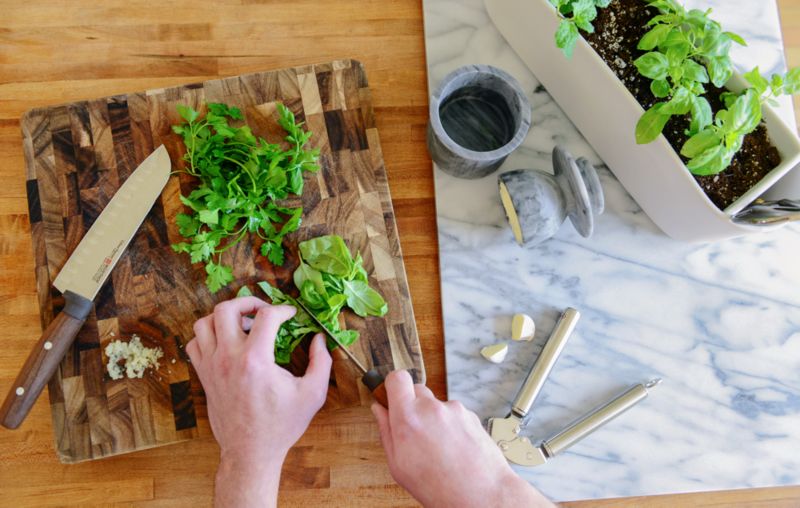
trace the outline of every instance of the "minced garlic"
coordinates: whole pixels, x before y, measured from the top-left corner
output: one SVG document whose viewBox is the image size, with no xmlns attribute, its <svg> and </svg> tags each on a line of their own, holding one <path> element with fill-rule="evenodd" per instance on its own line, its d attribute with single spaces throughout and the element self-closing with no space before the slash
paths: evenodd
<svg viewBox="0 0 800 508">
<path fill-rule="evenodd" d="M 124 341 L 116 340 L 108 344 L 105 349 L 105 353 L 108 359 L 107 370 L 110 377 L 115 380 L 123 378 L 123 369 L 128 378 L 142 378 L 145 370 L 150 367 L 158 370 L 159 364 L 158 359 L 164 356 L 161 348 L 148 348 L 143 346 L 138 335 L 133 335 L 129 343 Z M 124 360 L 124 365 L 119 364 Z"/>
</svg>

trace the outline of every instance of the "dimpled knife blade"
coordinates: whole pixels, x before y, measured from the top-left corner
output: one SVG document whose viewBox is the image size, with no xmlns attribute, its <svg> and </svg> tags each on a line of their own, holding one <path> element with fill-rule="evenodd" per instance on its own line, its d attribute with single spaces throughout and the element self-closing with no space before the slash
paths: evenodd
<svg viewBox="0 0 800 508">
<path fill-rule="evenodd" d="M 0 410 L 0 424 L 11 429 L 16 428 L 21 424 L 46 384 L 50 379 L 83 325 L 92 308 L 93 300 L 166 185 L 171 169 L 171 162 L 166 148 L 162 145 L 143 161 L 117 191 L 87 232 L 60 271 L 53 284 L 64 296 L 65 306 L 49 325 L 33 348 L 13 384 Z"/>
</svg>

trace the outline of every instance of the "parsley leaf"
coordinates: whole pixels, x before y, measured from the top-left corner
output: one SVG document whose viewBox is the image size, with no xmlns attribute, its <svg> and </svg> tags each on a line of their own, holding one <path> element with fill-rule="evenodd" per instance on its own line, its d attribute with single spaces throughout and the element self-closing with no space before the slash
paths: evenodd
<svg viewBox="0 0 800 508">
<path fill-rule="evenodd" d="M 180 195 L 181 202 L 190 210 L 175 217 L 179 232 L 187 241 L 172 245 L 174 252 L 189 254 L 192 263 L 206 263 L 206 285 L 214 293 L 233 280 L 231 268 L 222 264 L 222 254 L 244 238 L 247 233 L 255 234 L 263 242 L 259 250 L 272 264 L 281 265 L 285 262 L 283 238 L 300 227 L 303 207 L 279 207 L 274 201 L 303 193 L 303 172 L 318 170 L 319 151 L 304 148 L 312 136 L 283 104 L 277 103 L 278 123 L 286 132 L 286 149 L 255 136 L 247 125 L 238 126 L 235 122 L 244 118 L 239 108 L 219 103 L 208 103 L 205 117 L 187 105 L 178 105 L 177 110 L 185 123 L 173 126 L 173 131 L 182 136 L 186 149 L 186 172 L 197 179 L 197 187 L 186 196 Z"/>
</svg>

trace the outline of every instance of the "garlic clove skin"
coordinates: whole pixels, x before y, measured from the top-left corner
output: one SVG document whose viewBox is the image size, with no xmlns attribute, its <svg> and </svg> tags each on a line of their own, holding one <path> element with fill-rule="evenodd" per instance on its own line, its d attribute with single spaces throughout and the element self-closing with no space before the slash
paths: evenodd
<svg viewBox="0 0 800 508">
<path fill-rule="evenodd" d="M 502 362 L 505 358 L 507 354 L 508 350 L 507 344 L 503 343 L 499 343 L 493 345 L 487 346 L 481 349 L 480 354 L 485 358 L 491 362 L 498 364 Z"/>
<path fill-rule="evenodd" d="M 512 333 L 511 335 L 513 340 L 518 341 L 523 340 L 528 341 L 532 340 L 535 334 L 535 324 L 532 318 L 525 314 L 514 314 L 512 321 Z"/>
</svg>

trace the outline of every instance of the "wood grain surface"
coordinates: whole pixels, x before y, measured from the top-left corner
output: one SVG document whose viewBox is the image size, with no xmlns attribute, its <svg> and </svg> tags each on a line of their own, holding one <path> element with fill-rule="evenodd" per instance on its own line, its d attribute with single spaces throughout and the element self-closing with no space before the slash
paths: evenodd
<svg viewBox="0 0 800 508">
<path fill-rule="evenodd" d="M 41 331 L 25 187 L 19 119 L 27 109 L 153 88 L 175 86 L 219 77 L 353 57 L 363 62 L 369 74 L 374 110 L 389 180 L 427 374 L 427 384 L 440 398 L 445 396 L 445 384 L 434 203 L 431 165 L 425 146 L 427 99 L 422 13 L 419 0 L 302 0 L 292 1 L 223 0 L 218 2 L 132 0 L 23 2 L 0 0 L 0 175 L 0 329 L 4 330 L 0 352 L 0 394 L 8 389 L 31 344 Z M 218 449 L 206 424 L 200 421 L 197 439 L 125 455 L 63 466 L 54 455 L 49 404 L 42 398 L 19 431 L 0 431 L 0 503 L 12 506 L 93 505 L 148 506 L 210 506 Z M 282 506 L 417 506 L 411 498 L 391 480 L 369 409 L 358 407 L 322 412 L 289 455 L 283 472 L 280 502 Z M 567 503 L 571 506 L 658 507 L 800 507 L 800 487 L 775 488 Z M 789 63 L 800 66 L 800 0 L 779 0 Z"/>
<path fill-rule="evenodd" d="M 262 279 L 290 294 L 296 294 L 292 274 L 299 261 L 298 242 L 326 234 L 342 235 L 352 252 L 362 254 L 371 285 L 383 295 L 390 307 L 386 316 L 362 319 L 347 311 L 341 314 L 345 328 L 359 331 L 360 339 L 348 349 L 368 368 L 411 370 L 418 382 L 424 382 L 424 370 L 395 221 L 365 69 L 354 59 L 243 75 L 35 109 L 24 114 L 21 123 L 26 163 L 26 183 L 42 326 L 48 326 L 64 306 L 64 296 L 50 288 L 62 266 L 120 186 L 154 149 L 164 144 L 176 170 L 186 169 L 184 141 L 170 127 L 182 123 L 175 106 L 190 105 L 204 115 L 207 102 L 219 102 L 238 107 L 255 135 L 273 143 L 282 144 L 285 133 L 278 125 L 277 102 L 284 104 L 313 133 L 308 147 L 320 150 L 320 171 L 306 174 L 303 195 L 285 200 L 282 205 L 304 207 L 301 229 L 285 238 L 286 260 L 283 266 L 273 266 L 260 252 L 252 234 L 227 251 L 221 262 L 232 265 L 234 281 L 214 295 L 206 289 L 204 264 L 190 265 L 187 255 L 174 253 L 169 245 L 183 241 L 174 217 L 186 210 L 178 198 L 193 191 L 197 180 L 184 172 L 172 176 L 100 292 L 86 322 L 49 383 L 55 445 L 61 462 L 70 463 L 173 443 L 197 436 L 197 419 L 207 418 L 202 388 L 182 349 L 193 336 L 192 322 L 211 313 L 215 304 L 233 297 L 244 284 L 260 295 L 254 285 Z M 159 370 L 149 369 L 142 379 L 111 380 L 105 370 L 108 359 L 103 352 L 109 342 L 139 336 L 146 347 L 160 348 L 164 353 Z M 332 372 L 325 410 L 371 404 L 371 398 L 348 359 L 337 360 Z M 289 369 L 301 376 L 308 362 L 307 348 L 301 347 L 294 352 Z"/>
</svg>

